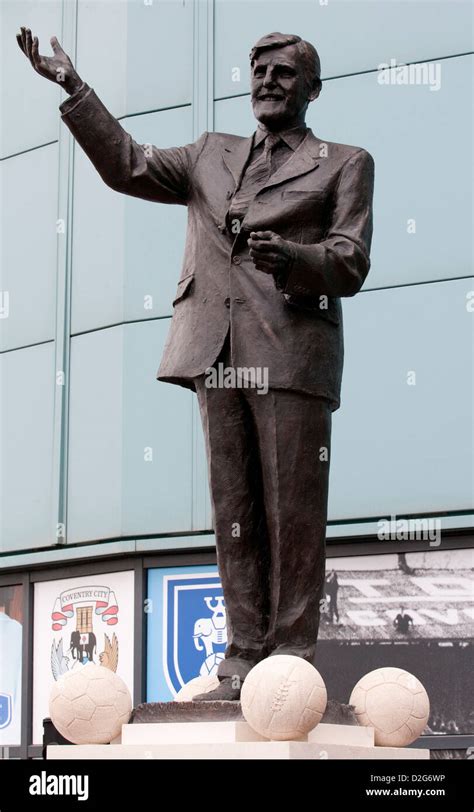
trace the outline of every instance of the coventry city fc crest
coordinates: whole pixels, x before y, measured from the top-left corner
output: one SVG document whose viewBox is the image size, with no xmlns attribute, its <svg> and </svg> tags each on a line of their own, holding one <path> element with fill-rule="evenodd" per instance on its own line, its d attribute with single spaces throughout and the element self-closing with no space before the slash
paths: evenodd
<svg viewBox="0 0 474 812">
<path fill-rule="evenodd" d="M 193 575 L 172 575 L 164 577 L 163 602 L 163 633 L 165 673 L 167 684 L 174 695 L 190 680 L 201 675 L 216 675 L 219 663 L 223 659 L 227 641 L 226 616 L 222 589 L 218 575 L 214 573 L 202 573 Z"/>
<path fill-rule="evenodd" d="M 103 632 L 103 651 L 98 650 L 101 628 L 115 627 L 118 622 L 118 606 L 115 593 L 106 586 L 85 585 L 63 591 L 56 599 L 51 616 L 53 630 L 56 634 L 51 645 L 51 669 L 55 680 L 68 671 L 90 662 L 102 665 L 114 671 L 117 670 L 119 649 L 118 638 L 115 632 L 110 636 Z M 56 633 L 62 632 L 61 637 Z"/>
</svg>

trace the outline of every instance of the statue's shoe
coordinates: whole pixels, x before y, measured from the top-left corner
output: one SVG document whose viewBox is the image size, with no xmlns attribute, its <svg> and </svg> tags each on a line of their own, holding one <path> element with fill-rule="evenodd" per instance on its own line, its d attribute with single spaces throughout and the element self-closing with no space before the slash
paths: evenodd
<svg viewBox="0 0 474 812">
<path fill-rule="evenodd" d="M 233 678 L 223 678 L 216 688 L 208 692 L 199 694 L 193 697 L 191 701 L 238 701 L 240 698 L 241 688 L 235 688 L 233 685 Z"/>
</svg>

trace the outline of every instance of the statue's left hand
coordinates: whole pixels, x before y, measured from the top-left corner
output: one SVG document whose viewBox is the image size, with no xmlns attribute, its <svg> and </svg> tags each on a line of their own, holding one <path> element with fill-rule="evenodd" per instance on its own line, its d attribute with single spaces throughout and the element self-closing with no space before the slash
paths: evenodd
<svg viewBox="0 0 474 812">
<path fill-rule="evenodd" d="M 250 255 L 254 263 L 256 269 L 270 274 L 277 275 L 287 270 L 293 257 L 293 252 L 291 243 L 271 231 L 261 231 L 257 232 L 251 232 L 248 242 L 250 250 Z"/>
</svg>

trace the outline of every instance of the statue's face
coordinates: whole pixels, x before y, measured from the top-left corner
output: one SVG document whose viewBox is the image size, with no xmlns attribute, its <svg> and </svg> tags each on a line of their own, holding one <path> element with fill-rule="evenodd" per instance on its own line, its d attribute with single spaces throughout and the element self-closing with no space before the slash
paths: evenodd
<svg viewBox="0 0 474 812">
<path fill-rule="evenodd" d="M 263 51 L 255 61 L 251 69 L 251 99 L 255 118 L 269 129 L 276 130 L 298 125 L 303 123 L 308 102 L 316 97 L 318 93 L 310 89 L 304 77 L 301 59 L 295 45 Z"/>
</svg>

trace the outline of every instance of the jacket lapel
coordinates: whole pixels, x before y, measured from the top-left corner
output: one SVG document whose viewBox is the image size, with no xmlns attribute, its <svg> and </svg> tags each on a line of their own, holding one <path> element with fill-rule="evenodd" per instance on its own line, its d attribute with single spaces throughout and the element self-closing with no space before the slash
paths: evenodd
<svg viewBox="0 0 474 812">
<path fill-rule="evenodd" d="M 309 129 L 305 138 L 287 161 L 283 164 L 281 168 L 274 173 L 265 184 L 260 191 L 262 191 L 270 187 L 287 181 L 314 169 L 319 165 L 319 146 L 320 142 Z"/>
<path fill-rule="evenodd" d="M 235 184 L 235 189 L 237 189 L 241 181 L 242 175 L 253 145 L 253 135 L 249 137 L 241 139 L 232 150 L 225 148 L 222 154 L 223 160 L 228 169 L 231 173 Z"/>
<path fill-rule="evenodd" d="M 265 184 L 260 191 L 281 183 L 317 168 L 320 157 L 319 150 L 320 140 L 314 136 L 313 131 L 309 129 L 306 137 L 288 160 L 283 165 Z M 232 175 L 236 190 L 241 182 L 244 169 L 250 154 L 253 144 L 253 135 L 239 141 L 233 149 L 225 148 L 222 154 L 224 163 Z"/>
</svg>

